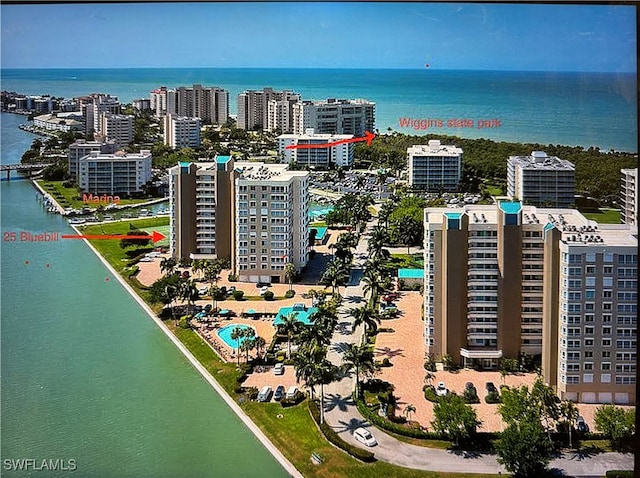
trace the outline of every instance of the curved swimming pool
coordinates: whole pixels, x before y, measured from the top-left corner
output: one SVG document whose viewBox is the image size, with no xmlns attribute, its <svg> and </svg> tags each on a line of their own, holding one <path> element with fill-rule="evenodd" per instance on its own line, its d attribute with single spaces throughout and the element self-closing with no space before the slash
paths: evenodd
<svg viewBox="0 0 640 478">
<path fill-rule="evenodd" d="M 218 336 L 225 342 L 225 344 L 232 348 L 237 348 L 238 344 L 238 341 L 231 338 L 232 333 L 235 328 L 246 329 L 253 329 L 253 327 L 247 325 L 239 324 L 230 324 L 220 328 L 217 332 Z M 242 344 L 244 339 L 240 339 L 239 343 Z"/>
</svg>

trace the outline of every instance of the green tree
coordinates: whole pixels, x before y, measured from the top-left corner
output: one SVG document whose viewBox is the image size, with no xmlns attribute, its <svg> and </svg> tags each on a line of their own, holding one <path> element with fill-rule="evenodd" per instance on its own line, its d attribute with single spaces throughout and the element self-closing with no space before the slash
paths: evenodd
<svg viewBox="0 0 640 478">
<path fill-rule="evenodd" d="M 255 348 L 256 348 L 256 344 L 255 339 L 256 333 L 253 328 L 244 329 L 244 333 L 243 335 L 244 339 L 241 345 L 240 344 L 240 349 L 246 352 L 246 362 L 249 363 L 249 352 Z"/>
<path fill-rule="evenodd" d="M 500 440 L 495 444 L 498 455 L 498 462 L 517 478 L 536 478 L 544 475 L 547 466 L 550 461 L 553 448 L 546 435 L 539 421 L 523 421 L 516 423 L 510 423 L 502 433 Z"/>
<path fill-rule="evenodd" d="M 375 366 L 373 352 L 368 345 L 347 344 L 342 358 L 344 363 L 343 367 L 346 374 L 347 373 L 355 369 L 356 388 L 355 386 L 355 396 L 356 400 L 359 398 L 360 382 L 359 378 L 361 373 L 372 373 L 376 370 Z"/>
<path fill-rule="evenodd" d="M 374 333 L 377 329 L 378 324 L 380 323 L 380 319 L 378 315 L 374 310 L 367 306 L 356 308 L 349 308 L 348 313 L 354 320 L 353 325 L 354 329 L 361 324 L 365 324 L 365 328 L 366 332 L 370 334 Z"/>
<path fill-rule="evenodd" d="M 481 423 L 478 419 L 475 411 L 471 406 L 467 405 L 461 397 L 454 393 L 451 393 L 441 398 L 434 404 L 434 419 L 431 423 L 435 431 L 444 435 L 453 441 L 455 445 L 459 445 L 461 440 L 468 439 L 471 435 L 475 433 L 476 429 Z"/>
<path fill-rule="evenodd" d="M 565 400 L 561 402 L 561 413 L 562 417 L 566 420 L 568 431 L 569 442 L 569 447 L 572 448 L 572 429 L 576 422 L 579 416 L 579 411 L 577 407 L 573 401 L 569 400 Z"/>
<path fill-rule="evenodd" d="M 160 262 L 160 271 L 163 273 L 168 275 L 173 273 L 177 267 L 177 263 L 176 259 L 172 257 L 167 257 L 169 258 L 163 258 Z"/>
<path fill-rule="evenodd" d="M 422 223 L 417 221 L 412 216 L 403 216 L 398 223 L 395 230 L 396 237 L 399 242 L 407 246 L 407 255 L 410 251 L 410 246 L 420 244 L 423 234 Z"/>
<path fill-rule="evenodd" d="M 341 261 L 337 260 L 333 260 L 328 263 L 319 283 L 332 287 L 332 293 L 335 294 L 337 289 L 339 293 L 339 287 L 346 284 L 349 278 L 349 272 Z"/>
<path fill-rule="evenodd" d="M 416 407 L 412 404 L 407 404 L 404 410 L 404 414 L 407 418 L 407 420 L 410 420 L 410 416 L 411 414 L 416 412 Z"/>
<path fill-rule="evenodd" d="M 293 282 L 296 278 L 298 273 L 296 268 L 294 264 L 290 263 L 287 263 L 284 270 L 285 279 L 288 282 L 289 286 L 289 290 L 292 290 L 292 284 Z"/>
<path fill-rule="evenodd" d="M 631 438 L 635 428 L 635 413 L 633 409 L 626 410 L 620 407 L 612 405 L 602 405 L 596 409 L 594 417 L 596 429 L 605 435 L 611 441 L 614 446 L 618 446 Z"/>
<path fill-rule="evenodd" d="M 293 359 L 296 378 L 297 383 L 304 381 L 306 387 L 310 388 L 312 400 L 314 397 L 315 384 L 317 385 L 315 371 L 317 365 L 322 362 L 326 355 L 326 349 L 315 347 L 303 347 L 297 351 Z"/>
<path fill-rule="evenodd" d="M 297 318 L 298 313 L 292 312 L 283 317 L 282 322 L 278 326 L 278 333 L 287 336 L 287 357 L 290 358 L 291 356 L 291 346 L 292 338 L 300 332 L 301 323 L 300 323 Z"/>
<path fill-rule="evenodd" d="M 313 374 L 315 383 L 320 385 L 321 389 L 320 398 L 320 423 L 324 424 L 324 386 L 331 383 L 337 379 L 340 373 L 340 368 L 333 364 L 325 358 L 315 366 Z"/>
<path fill-rule="evenodd" d="M 245 329 L 240 327 L 235 327 L 232 331 L 230 337 L 231 339 L 236 341 L 236 345 L 237 363 L 239 366 L 240 344 L 240 339 L 241 339 L 246 336 L 245 335 Z"/>
</svg>

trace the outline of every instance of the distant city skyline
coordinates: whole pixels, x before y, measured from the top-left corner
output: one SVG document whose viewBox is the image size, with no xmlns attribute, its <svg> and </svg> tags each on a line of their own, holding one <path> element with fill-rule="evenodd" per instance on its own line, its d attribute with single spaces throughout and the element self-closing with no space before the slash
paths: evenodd
<svg viewBox="0 0 640 478">
<path fill-rule="evenodd" d="M 637 72 L 637 48 L 635 6 L 590 5 L 429 3 L 237 3 L 40 4 L 1 5 L 1 68 L 148 68 L 152 67 L 237 68 L 373 68 L 562 71 Z"/>
</svg>

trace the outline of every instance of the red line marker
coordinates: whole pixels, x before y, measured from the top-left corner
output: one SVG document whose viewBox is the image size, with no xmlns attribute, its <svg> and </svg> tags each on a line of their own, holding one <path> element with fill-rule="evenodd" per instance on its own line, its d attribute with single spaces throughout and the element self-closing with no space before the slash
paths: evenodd
<svg viewBox="0 0 640 478">
<path fill-rule="evenodd" d="M 367 141 L 367 146 L 370 146 L 372 141 L 376 135 L 366 130 L 364 137 L 355 138 L 339 140 L 332 142 L 321 144 L 311 144 L 289 145 L 284 148 L 286 149 L 308 149 L 325 148 L 342 144 Z"/>
<path fill-rule="evenodd" d="M 61 235 L 61 239 L 83 239 L 106 240 L 111 240 L 132 239 L 151 239 L 153 243 L 160 241 L 166 237 L 162 234 L 154 230 L 151 235 Z"/>
</svg>

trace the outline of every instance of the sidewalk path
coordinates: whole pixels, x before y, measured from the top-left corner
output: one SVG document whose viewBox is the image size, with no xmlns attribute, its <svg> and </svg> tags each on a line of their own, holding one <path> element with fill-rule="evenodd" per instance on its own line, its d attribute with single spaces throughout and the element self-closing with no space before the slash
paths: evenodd
<svg viewBox="0 0 640 478">
<path fill-rule="evenodd" d="M 355 377 L 353 373 L 341 380 L 325 386 L 325 421 L 346 441 L 359 447 L 366 448 L 353 438 L 353 431 L 360 426 L 370 428 L 379 444 L 370 449 L 378 460 L 409 468 L 424 470 L 447 472 L 468 472 L 490 474 L 507 473 L 503 466 L 497 463 L 495 455 L 467 451 L 457 452 L 412 445 L 398 440 L 369 424 L 358 411 L 352 398 L 351 394 L 355 387 Z M 604 476 L 607 470 L 618 469 L 633 469 L 633 454 L 606 453 L 590 456 L 581 456 L 577 453 L 567 453 L 551 462 L 549 468 L 561 470 L 568 476 Z M 334 364 L 342 365 L 342 353 L 347 343 L 361 343 L 365 326 L 361 326 L 351 334 L 353 319 L 346 313 L 350 308 L 363 306 L 365 301 L 361 284 L 348 285 L 342 293 L 344 298 L 343 304 L 339 311 L 339 321 L 326 357 Z M 366 236 L 374 224 L 369 222 L 367 230 L 362 234 L 354 255 L 354 269 L 361 269 L 366 259 L 367 245 Z"/>
</svg>

